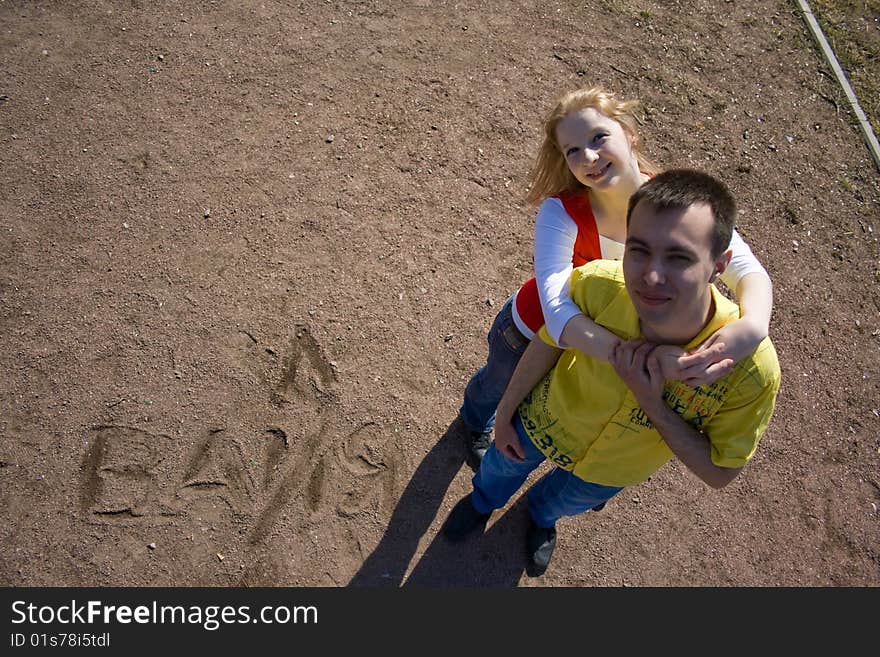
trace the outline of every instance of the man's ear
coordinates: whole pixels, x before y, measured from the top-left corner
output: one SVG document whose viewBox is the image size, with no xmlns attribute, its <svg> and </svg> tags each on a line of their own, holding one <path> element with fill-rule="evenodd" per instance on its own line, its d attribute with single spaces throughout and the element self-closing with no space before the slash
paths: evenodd
<svg viewBox="0 0 880 657">
<path fill-rule="evenodd" d="M 732 249 L 728 249 L 717 257 L 713 269 L 713 273 L 710 279 L 710 282 L 714 282 L 720 274 L 724 272 L 728 266 L 732 257 Z"/>
</svg>

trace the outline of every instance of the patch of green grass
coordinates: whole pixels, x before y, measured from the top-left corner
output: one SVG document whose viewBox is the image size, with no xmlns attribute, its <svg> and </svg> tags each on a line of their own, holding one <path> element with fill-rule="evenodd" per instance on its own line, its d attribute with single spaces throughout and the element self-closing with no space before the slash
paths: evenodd
<svg viewBox="0 0 880 657">
<path fill-rule="evenodd" d="M 603 9 L 608 12 L 616 14 L 624 14 L 629 12 L 629 8 L 626 3 L 619 0 L 599 0 L 598 5 Z"/>
<path fill-rule="evenodd" d="M 638 8 L 641 3 L 636 0 L 598 0 L 596 4 L 607 12 L 632 18 L 646 24 L 650 23 L 654 17 L 653 13 L 649 9 Z"/>
<path fill-rule="evenodd" d="M 838 59 L 875 133 L 880 135 L 880 0 L 809 0 L 810 6 Z"/>
</svg>

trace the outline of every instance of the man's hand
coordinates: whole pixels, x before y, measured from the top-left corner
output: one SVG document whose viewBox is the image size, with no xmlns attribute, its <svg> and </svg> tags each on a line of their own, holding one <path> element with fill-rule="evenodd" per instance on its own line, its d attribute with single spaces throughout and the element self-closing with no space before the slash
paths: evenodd
<svg viewBox="0 0 880 657">
<path fill-rule="evenodd" d="M 512 424 L 513 418 L 520 404 L 532 390 L 554 366 L 563 350 L 547 344 L 537 336 L 530 342 L 518 364 L 497 407 L 496 415 L 495 434 L 496 449 L 506 458 L 521 463 L 525 456 L 518 436 Z"/>
<path fill-rule="evenodd" d="M 510 421 L 500 421 L 496 423 L 494 428 L 496 449 L 506 458 L 513 461 L 520 462 L 524 461 L 524 453 L 516 431 Z"/>
<path fill-rule="evenodd" d="M 619 345 L 614 351 L 611 362 L 617 373 L 632 391 L 639 405 L 646 413 L 665 443 L 686 466 L 706 483 L 715 488 L 720 488 L 730 483 L 742 469 L 716 466 L 711 459 L 711 450 L 708 437 L 691 427 L 663 401 L 662 395 L 665 381 L 657 354 L 653 353 L 658 347 L 643 340 L 633 340 Z"/>
<path fill-rule="evenodd" d="M 612 354 L 611 363 L 617 373 L 630 389 L 641 407 L 650 415 L 651 410 L 663 404 L 662 396 L 665 380 L 659 360 L 652 353 L 657 345 L 641 340 L 631 340 L 617 344 Z"/>
</svg>

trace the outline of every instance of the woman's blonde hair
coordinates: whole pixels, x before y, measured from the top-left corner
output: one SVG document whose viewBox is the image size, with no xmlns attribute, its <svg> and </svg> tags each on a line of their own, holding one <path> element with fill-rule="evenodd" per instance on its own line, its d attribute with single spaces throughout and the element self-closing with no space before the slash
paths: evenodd
<svg viewBox="0 0 880 657">
<path fill-rule="evenodd" d="M 588 108 L 593 108 L 619 123 L 632 140 L 632 147 L 642 172 L 653 175 L 659 172 L 659 168 L 641 153 L 641 139 L 637 126 L 636 111 L 640 104 L 638 100 L 620 100 L 613 94 L 598 86 L 569 92 L 562 96 L 546 118 L 544 124 L 544 138 L 534 165 L 529 176 L 530 186 L 525 199 L 531 203 L 539 203 L 545 199 L 567 191 L 576 192 L 585 188 L 571 173 L 556 138 L 556 129 L 561 119 L 570 113 Z"/>
</svg>

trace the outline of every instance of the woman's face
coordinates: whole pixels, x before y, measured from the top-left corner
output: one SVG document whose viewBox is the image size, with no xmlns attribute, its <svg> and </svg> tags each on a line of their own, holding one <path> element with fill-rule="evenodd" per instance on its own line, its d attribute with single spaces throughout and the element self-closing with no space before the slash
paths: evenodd
<svg viewBox="0 0 880 657">
<path fill-rule="evenodd" d="M 632 148 L 632 140 L 621 124 L 593 108 L 585 108 L 568 114 L 560 120 L 556 128 L 557 142 L 570 170 L 577 180 L 588 188 L 598 190 L 613 186 L 624 178 L 633 177 L 639 181 L 639 171 L 637 158 Z"/>
</svg>

